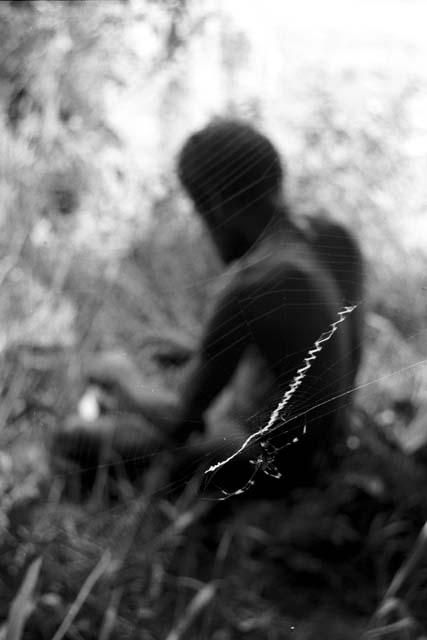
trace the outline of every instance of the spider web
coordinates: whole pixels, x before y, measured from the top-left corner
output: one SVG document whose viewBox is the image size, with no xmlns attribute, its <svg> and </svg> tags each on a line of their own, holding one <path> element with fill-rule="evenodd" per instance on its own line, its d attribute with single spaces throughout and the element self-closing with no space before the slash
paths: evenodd
<svg viewBox="0 0 427 640">
<path fill-rule="evenodd" d="M 276 456 L 285 446 L 298 441 L 297 436 L 281 447 L 276 447 L 268 441 L 270 437 L 277 429 L 286 429 L 287 421 L 283 412 L 303 382 L 307 373 L 323 348 L 324 344 L 330 340 L 342 322 L 353 312 L 357 305 L 344 307 L 338 314 L 338 320 L 331 324 L 330 328 L 320 335 L 304 359 L 303 364 L 298 370 L 285 393 L 271 414 L 269 419 L 263 427 L 246 438 L 240 447 L 229 457 L 212 465 L 206 470 L 205 475 L 213 474 L 236 458 L 249 448 L 252 443 L 259 442 L 262 452 L 254 459 L 249 462 L 255 467 L 246 484 L 234 491 L 230 492 L 221 489 L 225 499 L 243 494 L 254 485 L 256 476 L 260 472 L 273 478 L 280 479 L 282 474 L 275 465 Z M 306 435 L 306 424 L 304 424 L 302 435 Z"/>
</svg>

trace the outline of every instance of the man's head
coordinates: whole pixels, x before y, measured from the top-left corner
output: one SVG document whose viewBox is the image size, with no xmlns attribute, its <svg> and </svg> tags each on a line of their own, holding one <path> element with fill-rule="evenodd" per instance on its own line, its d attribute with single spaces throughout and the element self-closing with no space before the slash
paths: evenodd
<svg viewBox="0 0 427 640">
<path fill-rule="evenodd" d="M 181 182 L 194 202 L 197 210 L 206 223 L 223 258 L 227 261 L 237 258 L 249 249 L 277 211 L 281 199 L 283 175 L 282 165 L 277 151 L 268 139 L 248 124 L 234 120 L 216 119 L 204 128 L 190 136 L 184 145 L 178 157 L 178 172 Z"/>
</svg>

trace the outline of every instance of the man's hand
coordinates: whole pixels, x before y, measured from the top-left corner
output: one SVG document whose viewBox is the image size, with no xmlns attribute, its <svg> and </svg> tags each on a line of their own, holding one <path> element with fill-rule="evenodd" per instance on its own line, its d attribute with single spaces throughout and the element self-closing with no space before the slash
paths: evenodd
<svg viewBox="0 0 427 640">
<path fill-rule="evenodd" d="M 152 382 L 148 383 L 144 379 L 139 370 L 129 357 L 120 352 L 105 352 L 94 356 L 84 367 L 84 375 L 90 384 L 101 389 L 100 405 L 107 411 L 139 413 L 162 431 L 166 435 L 172 435 L 177 421 L 181 415 L 179 399 L 176 394 L 166 389 L 153 386 Z"/>
<path fill-rule="evenodd" d="M 103 352 L 95 355 L 83 366 L 83 375 L 89 384 L 99 388 L 101 392 L 100 399 L 102 404 L 107 410 L 124 411 L 138 411 L 140 400 L 143 396 L 144 382 L 141 373 L 131 359 L 123 353 L 117 352 Z"/>
</svg>

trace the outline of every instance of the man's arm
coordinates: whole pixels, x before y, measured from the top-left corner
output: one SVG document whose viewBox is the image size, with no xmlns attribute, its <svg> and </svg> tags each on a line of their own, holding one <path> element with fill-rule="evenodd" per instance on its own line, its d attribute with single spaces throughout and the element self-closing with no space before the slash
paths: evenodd
<svg viewBox="0 0 427 640">
<path fill-rule="evenodd" d="M 185 369 L 182 393 L 178 394 L 166 389 L 156 389 L 146 381 L 129 359 L 120 355 L 104 355 L 93 361 L 85 374 L 89 381 L 107 388 L 119 389 L 117 394 L 121 399 L 119 408 L 140 413 L 160 429 L 164 435 L 173 439 L 184 440 L 194 431 L 201 431 L 203 427 L 203 414 L 213 400 L 227 384 L 236 368 L 243 352 L 248 344 L 250 335 L 242 311 L 241 301 L 242 286 L 233 281 L 219 297 L 209 318 L 198 349 Z"/>
<path fill-rule="evenodd" d="M 229 381 L 237 367 L 242 355 L 249 343 L 250 335 L 242 307 L 242 288 L 240 284 L 233 283 L 221 294 L 208 321 L 198 351 L 188 367 L 188 372 L 183 384 L 181 414 L 179 418 L 177 430 L 174 435 L 177 439 L 184 440 L 194 431 L 203 431 L 203 414 L 215 398 L 219 394 Z"/>
</svg>

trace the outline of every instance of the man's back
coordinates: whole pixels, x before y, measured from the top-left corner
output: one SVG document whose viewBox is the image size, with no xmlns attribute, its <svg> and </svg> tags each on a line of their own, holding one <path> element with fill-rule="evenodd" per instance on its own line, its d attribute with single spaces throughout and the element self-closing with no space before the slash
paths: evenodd
<svg viewBox="0 0 427 640">
<path fill-rule="evenodd" d="M 252 431 L 267 423 L 269 416 L 286 392 L 316 341 L 324 333 L 337 321 L 344 306 L 343 297 L 337 275 L 332 269 L 338 262 L 339 247 L 330 253 L 327 264 L 319 255 L 318 247 L 291 224 L 282 234 L 267 237 L 232 268 L 241 321 L 240 332 L 247 344 L 227 394 L 228 404 L 222 399 L 222 415 L 234 416 Z M 338 420 L 336 396 L 340 396 L 353 387 L 356 370 L 354 366 L 354 353 L 360 346 L 353 342 L 355 335 L 351 322 L 342 323 L 334 336 L 322 346 L 322 350 L 313 360 L 301 386 L 286 411 L 293 439 L 301 426 L 306 427 L 307 440 L 317 439 L 317 432 L 325 444 L 334 436 Z M 288 441 L 287 428 L 283 420 L 283 429 L 278 429 L 275 440 Z M 218 408 L 213 421 L 221 421 Z M 345 404 L 345 397 L 340 399 L 340 404 Z"/>
</svg>

